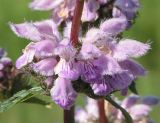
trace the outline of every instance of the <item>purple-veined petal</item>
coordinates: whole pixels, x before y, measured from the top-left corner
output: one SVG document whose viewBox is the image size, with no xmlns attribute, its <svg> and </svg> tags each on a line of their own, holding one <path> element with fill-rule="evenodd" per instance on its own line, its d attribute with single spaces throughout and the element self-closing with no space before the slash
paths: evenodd
<svg viewBox="0 0 160 123">
<path fill-rule="evenodd" d="M 31 66 L 35 72 L 39 73 L 41 75 L 46 76 L 50 76 L 54 75 L 54 68 L 57 63 L 57 61 L 53 58 L 47 58 L 45 59 L 40 61 L 36 63 L 33 63 Z"/>
<path fill-rule="evenodd" d="M 74 58 L 76 53 L 77 52 L 75 48 L 70 45 L 64 46 L 65 45 L 62 45 L 58 46 L 56 49 L 55 47 L 54 53 L 55 55 L 59 55 L 59 57 L 66 60 L 67 61 L 68 61 Z"/>
<path fill-rule="evenodd" d="M 31 49 L 30 49 L 25 52 L 24 53 L 24 54 L 17 59 L 16 64 L 16 68 L 19 69 L 20 69 L 33 61 L 35 53 L 35 50 Z"/>
<path fill-rule="evenodd" d="M 112 92 L 114 90 L 111 86 L 109 82 L 107 82 L 108 80 L 104 78 L 102 78 L 98 80 L 97 78 L 96 82 L 95 80 L 93 84 L 91 84 L 92 89 L 94 93 L 94 94 L 102 96 L 105 96 Z"/>
<path fill-rule="evenodd" d="M 119 73 L 111 76 L 106 76 L 106 81 L 107 79 L 109 83 L 110 81 L 111 86 L 112 88 L 113 86 L 114 90 L 122 90 L 126 88 L 131 84 L 134 79 L 134 77 L 126 72 L 121 72 L 123 73 Z"/>
<path fill-rule="evenodd" d="M 35 10 L 49 10 L 53 9 L 61 4 L 64 0 L 33 0 L 29 5 L 29 7 Z"/>
<path fill-rule="evenodd" d="M 78 62 L 77 64 L 74 60 L 67 62 L 66 60 L 62 59 L 60 59 L 60 60 L 56 66 L 54 70 L 55 72 L 55 74 L 57 74 L 61 77 L 62 77 L 72 80 L 72 81 L 77 80 L 80 75 L 80 70 L 78 68 Z"/>
<path fill-rule="evenodd" d="M 54 50 L 58 44 L 57 43 L 56 41 L 48 40 L 44 40 L 42 41 L 36 42 L 33 47 L 35 50 L 36 51 L 35 56 L 38 58 L 50 57 L 54 55 Z"/>
<path fill-rule="evenodd" d="M 62 78 L 60 77 L 56 79 L 55 84 L 52 88 L 50 92 L 51 94 L 52 99 L 54 100 L 56 104 L 57 104 L 63 108 L 66 109 L 70 109 L 71 107 L 74 103 L 77 96 L 77 94 L 73 88 L 70 80 L 68 79 Z"/>
<path fill-rule="evenodd" d="M 146 73 L 146 71 L 140 64 L 133 60 L 129 59 L 119 62 L 120 66 L 125 70 L 129 70 L 128 71 L 132 73 L 130 74 L 133 74 L 135 76 L 144 76 Z"/>
<path fill-rule="evenodd" d="M 41 35 L 38 31 L 37 28 L 32 24 L 34 23 L 30 23 L 24 22 L 26 23 L 18 24 L 10 24 L 10 27 L 14 33 L 18 36 L 22 38 L 24 38 L 34 41 L 40 41 L 41 39 Z"/>
<path fill-rule="evenodd" d="M 52 40 L 59 41 L 61 39 L 61 35 L 58 30 L 58 28 L 56 24 L 53 20 L 49 19 L 48 20 L 44 20 L 37 22 L 33 23 L 33 24 L 37 29 L 42 36 L 45 37 L 51 38 Z"/>
<path fill-rule="evenodd" d="M 139 57 L 147 53 L 150 48 L 150 45 L 146 43 L 142 43 L 135 40 L 127 39 L 123 39 L 125 40 L 122 40 L 118 43 L 116 48 L 114 52 L 113 50 L 113 57 L 117 59 L 118 60 L 124 60 L 130 57 Z"/>
<path fill-rule="evenodd" d="M 136 95 L 132 94 L 134 95 L 131 95 L 126 98 L 122 101 L 121 106 L 126 109 L 127 107 L 127 109 L 133 106 L 140 101 L 140 97 Z"/>
<path fill-rule="evenodd" d="M 105 76 L 101 79 L 94 81 L 94 84 L 92 84 L 92 88 L 95 94 L 99 95 L 104 96 L 112 92 L 113 91 L 122 90 L 128 87 L 131 83 L 133 79 L 133 77 L 129 76 L 127 73 L 123 72 L 124 73 L 116 74 L 111 76 L 109 75 Z"/>
<path fill-rule="evenodd" d="M 79 58 L 84 60 L 97 58 L 101 56 L 101 52 L 100 51 L 95 45 L 88 43 L 83 43 L 83 44 L 80 51 Z"/>
<path fill-rule="evenodd" d="M 120 66 L 116 60 L 109 56 L 106 56 L 106 64 L 104 65 L 107 65 L 103 68 L 105 68 L 103 74 L 108 75 L 112 75 L 123 72 L 124 71 Z"/>
<path fill-rule="evenodd" d="M 102 76 L 103 71 L 105 68 L 105 59 L 106 61 L 105 57 L 100 57 L 98 58 L 93 60 L 81 61 L 79 63 L 79 68 L 81 72 L 81 76 L 82 80 L 88 83 L 93 83 L 94 81 L 95 80 L 100 79 Z"/>
</svg>

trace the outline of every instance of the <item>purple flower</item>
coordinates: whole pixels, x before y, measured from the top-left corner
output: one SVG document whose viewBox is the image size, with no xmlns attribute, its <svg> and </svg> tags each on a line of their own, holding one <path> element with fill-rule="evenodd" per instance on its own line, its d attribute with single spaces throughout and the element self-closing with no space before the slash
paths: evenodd
<svg viewBox="0 0 160 123">
<path fill-rule="evenodd" d="M 143 99 L 146 98 L 147 100 L 146 99 L 147 103 L 150 99 L 153 100 L 159 100 L 160 102 L 159 98 L 155 97 L 149 96 L 149 98 L 139 96 L 135 95 L 131 95 L 125 98 L 125 99 L 121 101 L 119 100 L 115 97 L 113 99 L 126 110 L 127 110 L 129 114 L 130 114 L 133 119 L 133 123 L 142 123 L 140 122 L 149 123 L 154 123 L 152 119 L 149 116 L 149 114 L 152 109 L 151 105 L 148 105 L 143 103 Z M 94 99 L 87 98 L 87 103 L 84 108 L 77 108 L 75 115 L 76 122 L 79 123 L 97 122 L 99 120 L 99 116 L 98 109 L 97 100 L 92 100 Z M 110 104 L 108 103 L 110 102 L 105 101 L 105 113 L 107 116 L 108 122 L 114 123 L 118 122 L 119 123 L 124 123 L 125 121 L 125 120 L 120 110 L 117 109 Z M 157 103 L 154 105 L 158 104 L 160 103 Z"/>
<path fill-rule="evenodd" d="M 56 24 L 51 20 L 43 20 L 43 21 L 32 23 L 24 22 L 26 23 L 18 24 L 12 24 L 11 22 L 10 26 L 12 30 L 17 36 L 28 39 L 34 42 L 35 42 L 47 39 L 52 39 L 56 41 L 61 39 L 60 34 L 58 31 Z"/>
<path fill-rule="evenodd" d="M 109 28 L 113 27 L 109 25 L 102 26 L 105 22 L 102 24 L 100 29 L 94 28 L 90 29 L 87 33 L 85 38 L 83 38 L 83 44 L 80 53 L 80 61 L 82 60 L 83 61 L 80 68 L 81 68 L 82 78 L 85 82 L 91 83 L 92 88 L 95 94 L 100 95 L 106 95 L 116 90 L 127 90 L 128 87 L 134 79 L 138 76 L 140 76 L 145 75 L 145 71 L 143 67 L 141 65 L 134 61 L 129 58 L 136 57 L 138 57 L 143 55 L 147 53 L 147 52 L 150 48 L 150 44 L 145 44 L 134 40 L 128 39 L 117 41 L 113 38 L 112 39 L 111 35 L 104 29 L 110 26 Z M 118 34 L 120 32 L 115 29 L 114 35 Z M 97 65 L 93 62 L 95 61 L 99 61 Z M 110 29 L 107 30 L 110 31 Z"/>
<path fill-rule="evenodd" d="M 143 98 L 141 99 L 143 104 L 149 105 L 150 106 L 160 104 L 160 98 L 158 98 L 154 96 L 143 96 L 145 97 L 141 97 Z"/>
<path fill-rule="evenodd" d="M 99 114 L 97 105 L 97 101 L 93 99 L 89 98 L 87 98 L 87 102 L 84 108 L 77 108 L 75 113 L 75 117 L 76 123 L 84 123 L 93 122 L 93 123 L 98 121 L 99 117 Z"/>
<path fill-rule="evenodd" d="M 71 81 L 68 79 L 62 78 L 60 77 L 56 79 L 55 84 L 52 88 L 50 92 L 51 94 L 52 99 L 54 100 L 56 104 L 57 104 L 63 108 L 66 109 L 71 109 L 69 108 L 73 105 L 76 98 L 77 94 L 74 90 L 72 86 Z"/>
<path fill-rule="evenodd" d="M 49 20 L 46 20 L 44 21 L 32 23 L 14 24 L 10 24 L 11 28 L 15 33 L 17 35 L 20 37 L 29 39 L 34 42 L 32 42 L 27 46 L 23 52 L 23 54 L 21 57 L 20 56 L 16 62 L 16 67 L 19 69 L 31 63 L 34 59 L 39 60 L 50 57 L 53 57 L 54 55 L 54 48 L 57 47 L 58 43 L 58 42 L 61 38 L 60 34 L 57 29 L 57 27 L 53 21 Z"/>
<path fill-rule="evenodd" d="M 145 97 L 141 97 L 136 95 L 130 95 L 130 96 L 126 98 L 121 102 L 121 106 L 127 110 L 133 119 L 134 121 L 138 121 L 140 122 L 141 120 L 146 119 L 147 123 L 148 122 L 152 119 L 149 119 L 151 118 L 145 119 L 149 116 L 149 113 L 151 110 L 152 109 L 151 106 L 159 104 L 160 100 L 159 98 L 150 96 Z M 119 112 L 118 114 L 118 118 L 122 120 L 123 119 L 125 118 L 122 116 L 121 112 L 117 111 Z M 154 103 L 155 102 L 157 103 Z"/>
<path fill-rule="evenodd" d="M 91 85 L 92 88 L 95 94 L 103 96 L 107 95 L 114 91 L 121 90 L 122 90 L 129 86 L 133 80 L 134 79 L 132 75 L 130 75 L 125 72 L 123 72 L 123 73 L 111 75 L 107 75 L 100 79 L 96 81 L 92 84 Z"/>
<path fill-rule="evenodd" d="M 113 17 L 124 17 L 124 16 L 126 17 L 128 22 L 127 27 L 127 28 L 131 26 L 132 21 L 136 16 L 138 10 L 140 6 L 139 0 L 116 0 L 114 4 L 117 8 L 114 8 L 113 11 Z"/>
<path fill-rule="evenodd" d="M 75 59 L 76 52 L 77 52 L 75 48 L 74 49 L 71 45 L 67 44 L 69 45 L 62 45 L 56 48 L 54 52 L 56 56 L 57 54 L 60 58 L 60 61 L 59 62 L 55 68 L 54 70 L 57 75 L 58 73 L 58 76 L 72 80 L 72 81 L 77 80 L 80 75 L 80 73 L 78 69 L 78 64 L 75 60 L 74 57 Z"/>
<path fill-rule="evenodd" d="M 29 7 L 35 10 L 52 10 L 53 12 L 53 14 L 52 15 L 54 20 L 58 25 L 62 23 L 60 22 L 67 20 L 71 21 L 71 19 L 73 16 L 75 6 L 76 2 L 76 0 L 46 0 L 32 0 L 34 1 L 30 3 Z M 97 12 L 100 7 L 100 5 L 106 4 L 108 0 L 86 0 L 84 4 L 84 8 L 82 14 L 82 21 L 85 22 L 97 20 L 98 16 Z"/>
</svg>

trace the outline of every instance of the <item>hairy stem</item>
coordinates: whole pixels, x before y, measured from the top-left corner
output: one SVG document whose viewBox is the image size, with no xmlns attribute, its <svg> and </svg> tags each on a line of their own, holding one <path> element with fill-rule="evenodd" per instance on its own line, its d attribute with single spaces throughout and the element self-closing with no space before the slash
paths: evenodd
<svg viewBox="0 0 160 123">
<path fill-rule="evenodd" d="M 78 41 L 78 36 L 81 22 L 81 18 L 84 4 L 84 0 L 77 0 L 76 2 L 75 11 L 74 9 L 74 14 L 72 22 L 71 33 L 70 38 L 71 36 L 71 42 L 73 46 L 77 46 L 76 45 Z"/>
<path fill-rule="evenodd" d="M 104 104 L 105 106 L 104 101 L 105 100 L 101 99 L 99 100 L 98 101 L 99 116 L 99 123 L 108 123 L 108 121 L 105 113 L 105 109 Z"/>
<path fill-rule="evenodd" d="M 74 106 L 72 106 L 70 110 L 64 110 L 64 123 L 75 123 L 74 116 Z"/>
</svg>

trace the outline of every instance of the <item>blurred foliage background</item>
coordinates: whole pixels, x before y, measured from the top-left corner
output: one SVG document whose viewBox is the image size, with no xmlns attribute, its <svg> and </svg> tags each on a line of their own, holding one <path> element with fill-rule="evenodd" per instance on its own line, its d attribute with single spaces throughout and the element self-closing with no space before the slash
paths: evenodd
<svg viewBox="0 0 160 123">
<path fill-rule="evenodd" d="M 144 66 L 148 71 L 148 75 L 143 78 L 139 78 L 137 81 L 137 87 L 140 95 L 154 95 L 160 97 L 160 89 L 159 91 L 160 85 L 160 0 L 141 0 L 141 8 L 138 17 L 134 26 L 129 30 L 124 33 L 124 37 L 135 39 L 141 41 L 148 41 L 152 42 L 152 48 L 148 54 L 142 58 L 138 59 Z M 6 49 L 10 57 L 15 61 L 17 57 L 21 54 L 21 50 L 25 47 L 28 41 L 20 38 L 13 34 L 11 30 L 9 29 L 8 22 L 20 23 L 26 21 L 36 21 L 45 19 L 50 16 L 49 12 L 32 11 L 28 7 L 29 0 L 0 0 L 0 46 Z M 35 122 L 42 123 L 62 123 L 62 109 L 55 105 L 53 109 L 48 109 L 44 107 L 38 105 L 28 104 L 19 104 L 10 110 L 0 115 L 0 123 L 31 123 Z M 160 107 L 156 106 L 151 114 L 156 123 L 160 123 L 160 117 L 159 119 L 160 111 Z M 83 98 L 79 98 L 77 102 L 79 104 L 83 103 Z"/>
</svg>

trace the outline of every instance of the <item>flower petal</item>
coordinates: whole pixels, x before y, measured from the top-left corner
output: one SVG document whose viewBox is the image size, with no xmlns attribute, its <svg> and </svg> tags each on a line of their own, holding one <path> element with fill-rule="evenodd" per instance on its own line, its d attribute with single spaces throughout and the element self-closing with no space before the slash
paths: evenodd
<svg viewBox="0 0 160 123">
<path fill-rule="evenodd" d="M 127 22 L 126 18 L 122 17 L 120 18 L 115 18 L 109 19 L 104 22 L 100 25 L 100 29 L 104 31 L 106 33 L 114 36 L 115 35 L 116 35 L 125 30 L 127 26 Z"/>
<path fill-rule="evenodd" d="M 35 50 L 31 49 L 25 52 L 24 53 L 24 54 L 17 59 L 16 64 L 16 68 L 19 69 L 20 69 L 28 64 L 32 62 L 35 54 Z"/>
<path fill-rule="evenodd" d="M 94 94 L 102 96 L 105 96 L 109 94 L 113 91 L 113 89 L 110 84 L 111 83 L 107 83 L 107 80 L 105 78 L 101 78 L 103 79 L 100 79 L 96 81 L 95 80 L 93 84 L 91 84 L 91 86 L 94 92 Z"/>
<path fill-rule="evenodd" d="M 99 5 L 97 1 L 95 0 L 88 0 L 88 1 L 84 3 L 84 7 L 82 15 L 82 18 L 81 18 L 83 22 L 96 20 L 98 16 L 96 12 L 99 7 Z"/>
<path fill-rule="evenodd" d="M 56 41 L 48 40 L 44 40 L 42 41 L 36 42 L 33 47 L 35 50 L 36 51 L 35 56 L 38 58 L 50 57 L 54 55 L 54 50 L 57 46 L 57 42 Z"/>
<path fill-rule="evenodd" d="M 31 8 L 35 10 L 49 10 L 53 9 L 61 4 L 64 0 L 32 0 L 34 1 L 30 3 L 29 6 Z"/>
<path fill-rule="evenodd" d="M 54 68 L 57 63 L 57 61 L 53 58 L 47 58 L 45 59 L 40 61 L 36 63 L 33 63 L 31 66 L 35 72 L 39 73 L 41 75 L 46 76 L 50 76 L 54 75 Z"/>
<path fill-rule="evenodd" d="M 77 109 L 75 115 L 75 121 L 78 123 L 87 123 L 89 118 L 88 114 L 85 110 L 81 109 Z"/>
<path fill-rule="evenodd" d="M 18 24 L 10 24 L 10 27 L 14 33 L 18 36 L 22 38 L 24 38 L 34 41 L 40 41 L 41 39 L 41 35 L 38 31 L 37 28 L 32 24 L 34 23 L 30 23 L 24 22 L 26 23 Z"/>
<path fill-rule="evenodd" d="M 133 120 L 137 120 L 149 115 L 149 113 L 151 110 L 152 109 L 148 106 L 143 104 L 138 104 L 134 106 L 129 109 L 129 112 L 131 116 L 133 119 Z"/>
<path fill-rule="evenodd" d="M 103 70 L 105 69 L 105 64 L 104 66 L 105 62 L 105 58 L 104 57 L 100 57 L 97 59 L 84 61 L 80 61 L 79 64 L 79 68 L 81 72 L 81 76 L 82 80 L 88 83 L 92 83 L 96 80 L 101 78 L 103 74 Z"/>
<path fill-rule="evenodd" d="M 133 74 L 135 76 L 144 76 L 146 73 L 146 71 L 140 64 L 133 60 L 128 60 L 130 59 L 119 62 L 120 66 L 125 70 L 129 70 L 128 71 L 132 73 L 130 74 Z"/>
<path fill-rule="evenodd" d="M 135 40 L 127 39 L 123 39 L 125 40 L 122 40 L 118 43 L 116 48 L 114 52 L 113 50 L 113 57 L 119 60 L 124 60 L 130 57 L 139 57 L 147 53 L 150 48 L 150 45 L 148 44 L 142 43 Z"/>
<path fill-rule="evenodd" d="M 77 94 L 73 88 L 70 80 L 63 78 L 60 77 L 56 79 L 55 84 L 51 90 L 50 92 L 53 100 L 54 100 L 56 104 L 57 104 L 63 108 L 66 109 L 70 109 L 71 107 L 74 103 L 77 96 Z"/>
<path fill-rule="evenodd" d="M 58 30 L 58 28 L 56 24 L 53 20 L 49 19 L 47 20 L 45 20 L 33 23 L 33 24 L 37 29 L 42 36 L 45 37 L 51 38 L 51 39 L 55 41 L 59 41 L 61 39 L 61 35 Z"/>
<path fill-rule="evenodd" d="M 79 58 L 84 60 L 97 58 L 101 56 L 101 52 L 100 51 L 95 45 L 88 43 L 83 43 L 83 44 L 80 51 Z"/>
<path fill-rule="evenodd" d="M 74 58 L 76 53 L 77 52 L 75 48 L 70 45 L 65 45 L 67 46 L 61 45 L 57 47 L 56 47 L 54 51 L 55 56 L 56 55 L 59 55 L 59 57 L 66 60 L 67 61 L 68 61 Z"/>
<path fill-rule="evenodd" d="M 80 75 L 80 71 L 78 69 L 78 65 L 74 60 L 72 61 L 66 62 L 66 60 L 62 59 L 61 58 L 58 64 L 57 64 L 54 70 L 55 72 L 55 74 L 57 74 L 61 77 L 62 77 L 72 80 L 72 81 L 77 80 Z"/>
<path fill-rule="evenodd" d="M 148 105 L 152 106 L 155 105 L 160 104 L 160 98 L 153 96 L 146 96 L 142 98 L 142 103 Z"/>
<path fill-rule="evenodd" d="M 113 58 L 109 56 L 105 56 L 106 58 L 106 62 L 105 60 L 106 63 L 104 69 L 105 67 L 103 74 L 108 75 L 112 75 L 116 74 L 121 73 L 124 71 L 120 66 L 117 61 Z"/>
<path fill-rule="evenodd" d="M 116 0 L 114 4 L 116 6 L 122 10 L 123 11 L 134 11 L 134 12 L 138 10 L 136 9 L 138 9 L 140 5 L 138 4 L 140 4 L 139 1 L 140 0 Z"/>
</svg>

